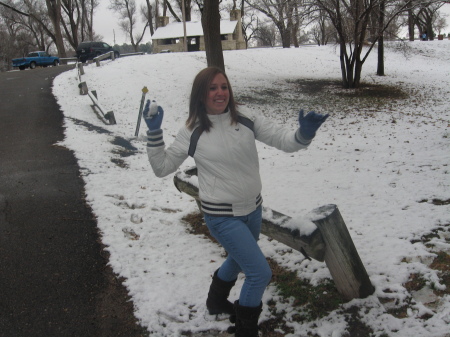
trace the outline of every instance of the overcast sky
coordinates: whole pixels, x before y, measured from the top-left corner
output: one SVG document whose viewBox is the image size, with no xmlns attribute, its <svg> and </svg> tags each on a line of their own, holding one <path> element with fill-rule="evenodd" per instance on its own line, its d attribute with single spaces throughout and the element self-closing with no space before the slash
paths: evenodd
<svg viewBox="0 0 450 337">
<path fill-rule="evenodd" d="M 103 37 L 103 41 L 112 45 L 117 44 L 130 43 L 130 40 L 118 26 L 118 15 L 108 8 L 110 1 L 108 0 L 101 0 L 94 17 L 94 28 L 95 32 Z M 450 34 L 450 4 L 446 4 L 441 10 L 448 15 L 447 20 L 448 26 L 442 33 Z M 139 16 L 136 28 L 137 32 L 141 33 L 144 26 Z M 147 29 L 143 40 L 143 44 L 151 41 L 149 29 Z M 140 4 L 145 4 L 146 0 L 135 0 L 138 8 L 142 5 Z"/>
</svg>

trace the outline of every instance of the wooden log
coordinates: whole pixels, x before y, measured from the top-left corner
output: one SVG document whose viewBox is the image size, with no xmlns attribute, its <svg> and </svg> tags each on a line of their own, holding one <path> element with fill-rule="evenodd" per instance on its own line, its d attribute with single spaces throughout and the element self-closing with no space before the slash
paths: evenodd
<svg viewBox="0 0 450 337">
<path fill-rule="evenodd" d="M 308 258 L 310 257 L 318 261 L 323 262 L 325 257 L 325 244 L 323 240 L 319 229 L 315 228 L 312 232 L 306 232 L 302 231 L 302 226 L 296 226 L 296 229 L 291 229 L 291 226 L 287 226 L 292 220 L 292 218 L 281 213 L 271 210 L 267 207 L 263 207 L 264 210 L 261 229 L 261 233 L 286 245 L 302 253 Z M 267 215 L 272 213 L 272 217 Z"/>
<path fill-rule="evenodd" d="M 187 170 L 183 172 L 178 172 L 174 177 L 174 183 L 177 189 L 181 192 L 183 192 L 189 195 L 194 198 L 200 211 L 201 212 L 202 212 L 201 207 L 201 205 L 199 197 L 199 191 L 198 187 L 193 184 L 188 182 L 186 178 L 194 175 L 195 177 L 197 174 L 197 169 L 198 168 L 194 167 L 192 168 Z"/>
<path fill-rule="evenodd" d="M 373 294 L 375 290 L 371 283 L 365 268 L 360 258 L 342 217 L 336 205 L 326 205 L 316 209 L 311 212 L 311 219 L 318 227 L 325 243 L 325 262 L 330 272 L 338 290 L 346 299 L 363 298 Z"/>
</svg>

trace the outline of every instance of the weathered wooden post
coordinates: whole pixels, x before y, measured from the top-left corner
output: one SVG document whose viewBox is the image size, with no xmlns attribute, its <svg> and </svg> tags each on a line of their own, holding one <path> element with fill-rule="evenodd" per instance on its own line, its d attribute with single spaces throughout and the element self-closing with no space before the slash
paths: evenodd
<svg viewBox="0 0 450 337">
<path fill-rule="evenodd" d="M 84 65 L 80 62 L 77 63 L 78 71 L 80 76 L 85 74 L 83 66 Z"/>
<path fill-rule="evenodd" d="M 325 263 L 329 269 L 338 290 L 346 299 L 350 300 L 354 298 L 364 298 L 374 293 L 374 288 L 370 281 L 369 277 L 352 240 L 350 234 L 340 213 L 336 205 L 326 205 L 313 210 L 310 217 L 312 221 L 319 229 L 325 244 Z"/>
<path fill-rule="evenodd" d="M 337 289 L 345 299 L 364 298 L 374 293 L 374 289 L 342 217 L 336 205 L 326 205 L 312 210 L 301 222 L 283 214 L 264 207 L 261 233 L 278 241 L 300 252 L 306 256 L 325 263 L 329 269 Z M 192 196 L 196 201 L 201 212 L 198 187 L 190 178 L 197 175 L 197 168 L 194 167 L 183 172 L 178 172 L 174 177 L 174 183 L 178 190 Z"/>
<path fill-rule="evenodd" d="M 84 81 L 80 83 L 79 84 L 78 86 L 80 90 L 80 95 L 87 95 L 88 93 L 88 89 L 87 85 L 85 81 Z"/>
</svg>

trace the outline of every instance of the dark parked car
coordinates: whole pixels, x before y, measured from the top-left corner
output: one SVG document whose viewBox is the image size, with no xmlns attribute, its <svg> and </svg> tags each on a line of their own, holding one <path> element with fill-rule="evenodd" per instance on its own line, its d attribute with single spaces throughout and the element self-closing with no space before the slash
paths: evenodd
<svg viewBox="0 0 450 337">
<path fill-rule="evenodd" d="M 76 50 L 76 55 L 79 60 L 84 63 L 87 60 L 92 59 L 100 55 L 104 54 L 108 52 L 113 51 L 116 58 L 118 58 L 120 55 L 119 51 L 116 50 L 105 42 L 100 42 L 86 41 L 81 43 L 80 43 Z"/>
</svg>

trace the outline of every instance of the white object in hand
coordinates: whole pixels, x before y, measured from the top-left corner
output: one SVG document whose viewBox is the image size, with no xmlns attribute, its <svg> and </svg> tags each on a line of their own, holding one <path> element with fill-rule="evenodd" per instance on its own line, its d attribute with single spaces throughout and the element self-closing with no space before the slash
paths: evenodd
<svg viewBox="0 0 450 337">
<path fill-rule="evenodd" d="M 158 105 L 156 101 L 154 100 L 152 100 L 150 104 L 149 113 L 149 117 L 151 117 L 157 114 L 158 110 Z"/>
</svg>

